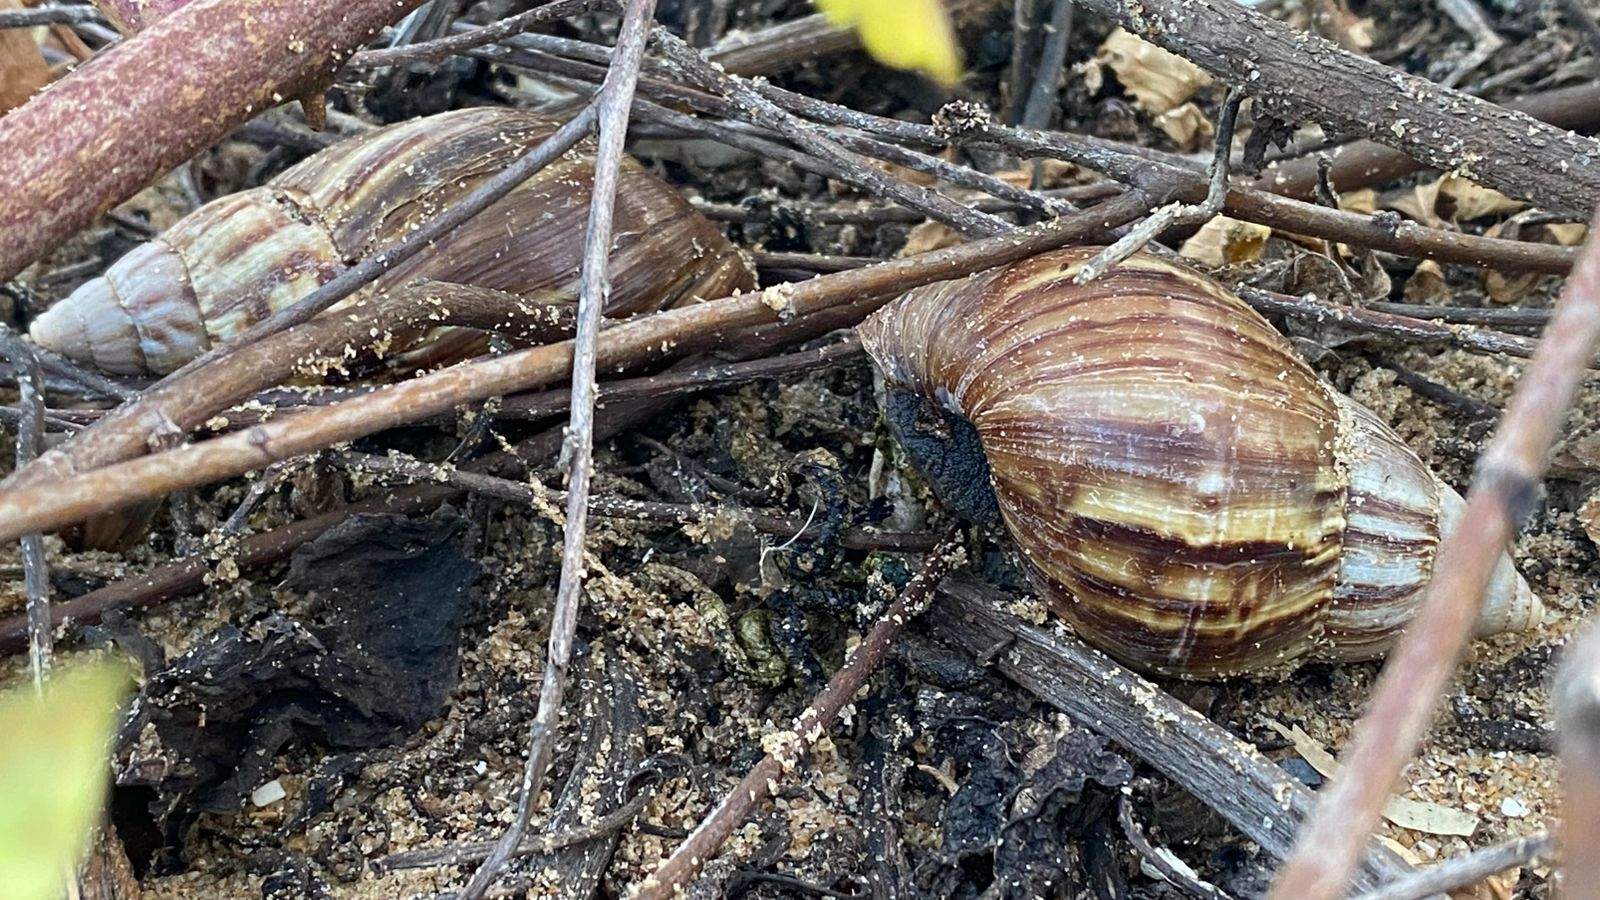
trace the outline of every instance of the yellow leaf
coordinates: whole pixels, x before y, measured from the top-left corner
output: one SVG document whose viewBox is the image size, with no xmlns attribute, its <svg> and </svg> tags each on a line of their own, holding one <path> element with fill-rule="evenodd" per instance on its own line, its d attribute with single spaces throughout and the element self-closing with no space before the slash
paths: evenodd
<svg viewBox="0 0 1600 900">
<path fill-rule="evenodd" d="M 9 900 L 54 900 L 61 897 L 99 817 L 107 787 L 109 745 L 117 722 L 118 704 L 130 681 L 127 668 L 109 662 L 63 669 L 46 683 L 42 697 L 30 686 L 13 688 L 0 695 L 0 884 Z"/>
<path fill-rule="evenodd" d="M 892 68 L 919 71 L 945 86 L 952 86 L 961 78 L 962 63 L 952 24 L 940 0 L 815 0 L 819 9 L 835 26 L 855 29 L 867 51 L 880 62 Z"/>
</svg>

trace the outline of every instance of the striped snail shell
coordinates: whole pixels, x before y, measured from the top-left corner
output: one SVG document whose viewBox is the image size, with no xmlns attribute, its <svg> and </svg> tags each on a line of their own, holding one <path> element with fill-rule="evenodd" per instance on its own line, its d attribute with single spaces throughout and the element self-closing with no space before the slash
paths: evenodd
<svg viewBox="0 0 1600 900">
<path fill-rule="evenodd" d="M 1073 278 L 1095 247 L 1048 253 L 998 270 L 914 290 L 874 314 L 858 330 L 886 383 L 885 420 L 942 500 L 974 520 L 1002 520 L 1015 540 L 1031 578 L 1055 611 L 1088 641 L 1141 670 L 1175 676 L 1213 677 L 1287 670 L 1302 660 L 1368 660 L 1385 652 L 1422 597 L 1440 535 L 1460 515 L 1462 503 L 1377 416 L 1316 377 L 1268 322 L 1236 297 L 1199 273 L 1148 255 L 1136 256 L 1086 285 Z M 1527 628 L 1540 621 L 1543 607 L 1503 555 L 1477 630 L 1482 634 Z"/>
<path fill-rule="evenodd" d="M 304 296 L 356 261 L 434 217 L 556 129 L 556 124 L 524 110 L 485 107 L 453 111 L 381 128 L 318 152 L 259 187 L 218 199 L 191 212 L 160 237 L 136 248 L 33 321 L 31 334 L 37 344 L 118 374 L 167 373 Z M 484 211 L 383 277 L 369 291 L 423 277 L 557 299 L 576 296 L 593 169 L 592 144 L 586 141 Z M 619 317 L 753 288 L 755 278 L 735 247 L 671 187 L 624 158 L 616 201 L 612 287 L 605 314 Z"/>
</svg>

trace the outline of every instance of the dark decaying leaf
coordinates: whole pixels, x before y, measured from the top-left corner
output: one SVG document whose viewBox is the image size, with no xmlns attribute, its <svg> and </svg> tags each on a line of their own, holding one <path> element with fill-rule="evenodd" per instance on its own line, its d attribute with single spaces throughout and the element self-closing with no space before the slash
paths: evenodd
<svg viewBox="0 0 1600 900">
<path fill-rule="evenodd" d="M 387 514 L 355 517 L 304 547 L 294 555 L 287 586 L 304 598 L 302 615 L 271 613 L 239 626 L 223 626 L 147 681 L 133 715 L 134 744 L 119 768 L 119 784 L 154 787 L 157 796 L 153 810 L 171 847 L 200 812 L 232 810 L 249 791 L 269 779 L 275 753 L 294 740 L 348 751 L 397 740 L 439 713 L 456 683 L 459 663 L 459 625 L 480 569 L 471 557 L 466 521 L 447 509 L 425 521 Z"/>
</svg>

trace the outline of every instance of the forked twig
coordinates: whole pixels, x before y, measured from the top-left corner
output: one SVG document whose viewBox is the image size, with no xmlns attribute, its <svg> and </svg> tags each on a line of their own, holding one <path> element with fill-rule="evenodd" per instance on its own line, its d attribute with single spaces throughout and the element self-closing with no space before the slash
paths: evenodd
<svg viewBox="0 0 1600 900">
<path fill-rule="evenodd" d="M 873 625 L 841 667 L 787 731 L 776 735 L 775 745 L 702 820 L 686 840 L 633 892 L 633 900 L 666 900 L 681 893 L 737 827 L 745 821 L 755 806 L 770 797 L 778 782 L 794 771 L 814 744 L 825 734 L 885 657 L 902 628 L 930 604 L 935 588 L 964 555 L 959 532 L 952 529 L 926 557 L 919 572 Z"/>
<path fill-rule="evenodd" d="M 1198 205 L 1174 202 L 1162 206 L 1116 241 L 1103 249 L 1081 267 L 1074 280 L 1078 284 L 1089 283 L 1139 251 L 1164 232 L 1173 227 L 1201 224 L 1221 212 L 1228 193 L 1230 168 L 1229 163 L 1236 120 L 1244 95 L 1237 89 L 1232 89 L 1224 101 L 1215 131 L 1215 149 L 1209 172 L 1207 195 Z"/>
<path fill-rule="evenodd" d="M 584 12 L 598 5 L 601 0 L 554 0 L 545 4 L 484 26 L 474 27 L 451 35 L 400 47 L 366 50 L 357 53 L 346 63 L 347 68 L 359 70 L 384 68 L 402 63 L 421 62 L 436 63 L 449 56 L 520 34 L 541 25 Z"/>
<path fill-rule="evenodd" d="M 461 893 L 462 900 L 480 900 L 522 843 L 548 766 L 563 701 L 585 571 L 584 553 L 593 452 L 594 408 L 596 389 L 596 347 L 604 306 L 610 294 L 609 266 L 618 175 L 634 92 L 654 12 L 655 0 L 628 0 L 610 70 L 594 104 L 598 122 L 598 141 L 580 281 L 577 330 L 573 343 L 570 420 L 562 456 L 569 466 L 568 495 L 560 577 L 550 622 L 547 656 L 537 710 L 530 726 L 529 749 L 513 822 Z"/>
<path fill-rule="evenodd" d="M 1589 237 L 1567 281 L 1533 357 L 1477 467 L 1459 526 L 1440 541 L 1433 577 L 1415 619 L 1402 636 L 1384 668 L 1368 711 L 1357 725 L 1340 774 L 1322 791 L 1316 813 L 1297 838 L 1296 851 L 1279 875 L 1270 896 L 1279 900 L 1330 900 L 1343 895 L 1360 852 L 1404 767 L 1420 745 L 1434 708 L 1447 685 L 1475 621 L 1493 564 L 1535 505 L 1548 454 L 1600 337 L 1600 236 L 1592 223 Z"/>
</svg>

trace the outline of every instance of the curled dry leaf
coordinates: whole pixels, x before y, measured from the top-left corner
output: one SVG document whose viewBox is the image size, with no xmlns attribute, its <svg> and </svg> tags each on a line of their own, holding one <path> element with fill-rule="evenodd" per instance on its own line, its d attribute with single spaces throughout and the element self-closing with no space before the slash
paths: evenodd
<svg viewBox="0 0 1600 900">
<path fill-rule="evenodd" d="M 1390 200 L 1386 206 L 1430 227 L 1436 227 L 1494 216 L 1515 213 L 1526 208 L 1527 204 L 1510 198 L 1501 193 L 1454 174 L 1448 174 L 1439 179 L 1420 185 Z"/>
<path fill-rule="evenodd" d="M 1193 235 L 1184 242 L 1180 250 L 1182 256 L 1208 266 L 1216 267 L 1258 261 L 1272 232 L 1269 227 L 1218 215 L 1209 220 Z"/>
<path fill-rule="evenodd" d="M 35 35 L 36 29 L 19 28 L 15 29 L 0 29 L 0 115 L 18 106 L 50 82 L 50 70 L 39 49 Z M 15 0 L 0 0 L 0 10 L 18 9 L 21 5 Z"/>
<path fill-rule="evenodd" d="M 1186 152 L 1193 152 L 1211 143 L 1214 128 L 1209 118 L 1192 102 L 1187 102 L 1156 117 L 1155 124 L 1170 137 L 1180 150 Z"/>
<path fill-rule="evenodd" d="M 1210 76 L 1193 64 L 1118 27 L 1102 44 L 1096 52 L 1096 62 L 1110 68 L 1126 91 L 1135 98 L 1137 105 L 1154 116 L 1174 109 L 1189 100 L 1201 88 L 1211 83 Z"/>
<path fill-rule="evenodd" d="M 1452 293 L 1446 280 L 1443 269 L 1435 260 L 1423 260 L 1406 280 L 1403 291 L 1405 299 L 1409 302 L 1419 303 L 1444 300 Z"/>
</svg>

